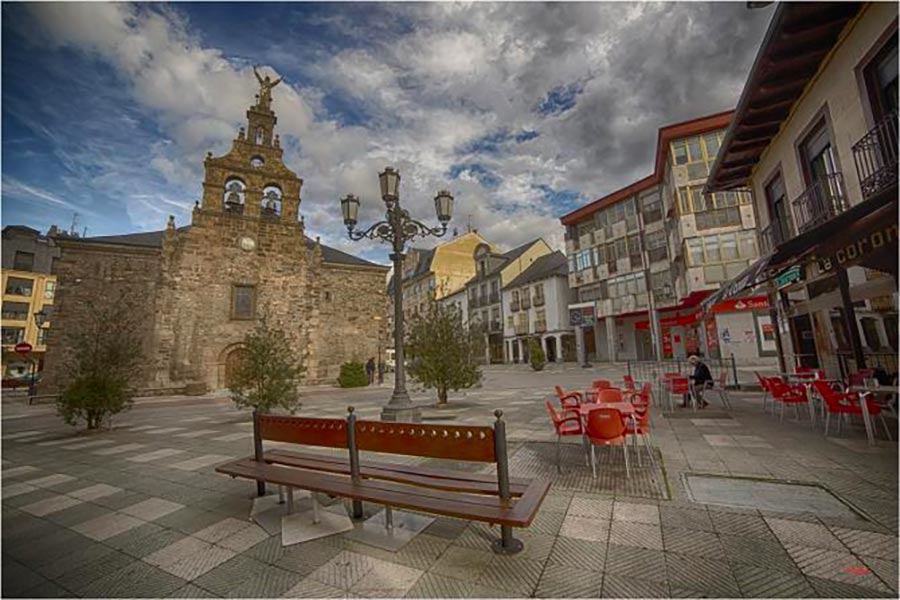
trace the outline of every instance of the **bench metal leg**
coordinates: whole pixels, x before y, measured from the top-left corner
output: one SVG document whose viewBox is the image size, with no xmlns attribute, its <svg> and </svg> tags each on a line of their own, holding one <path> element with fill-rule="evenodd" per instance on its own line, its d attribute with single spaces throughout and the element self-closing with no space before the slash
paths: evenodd
<svg viewBox="0 0 900 600">
<path fill-rule="evenodd" d="M 311 509 L 293 513 L 293 489 L 288 486 L 288 514 L 284 515 L 281 520 L 282 545 L 286 546 L 341 533 L 352 531 L 354 527 L 342 503 L 332 508 L 325 508 L 320 506 L 315 493 L 310 493 Z"/>
<path fill-rule="evenodd" d="M 503 525 L 501 527 L 501 538 L 492 542 L 492 549 L 496 554 L 511 555 L 519 553 L 523 550 L 524 546 L 522 541 L 513 537 L 512 527 Z"/>
<path fill-rule="evenodd" d="M 356 500 L 352 500 L 352 506 L 351 517 L 356 520 L 364 518 L 363 505 L 362 501 Z"/>
<path fill-rule="evenodd" d="M 355 541 L 393 552 L 400 550 L 435 521 L 435 518 L 405 511 L 395 511 L 388 505 L 384 509 L 362 523 L 357 525 L 354 530 L 346 535 L 346 539 Z"/>
<path fill-rule="evenodd" d="M 291 515 L 294 511 L 294 501 L 293 488 L 288 486 L 287 491 L 287 513 Z M 315 505 L 315 501 L 313 497 L 313 502 Z"/>
<path fill-rule="evenodd" d="M 284 504 L 285 500 L 284 493 L 284 486 L 280 485 L 278 487 L 278 492 L 279 504 Z"/>
</svg>

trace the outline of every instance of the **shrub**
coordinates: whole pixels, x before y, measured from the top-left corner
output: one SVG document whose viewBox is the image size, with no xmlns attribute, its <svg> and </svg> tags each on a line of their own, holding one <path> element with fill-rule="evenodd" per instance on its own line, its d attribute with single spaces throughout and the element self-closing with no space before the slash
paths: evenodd
<svg viewBox="0 0 900 600">
<path fill-rule="evenodd" d="M 533 370 L 538 371 L 542 370 L 546 364 L 546 357 L 539 338 L 530 338 L 528 343 L 529 349 L 529 358 L 530 364 Z"/>
<path fill-rule="evenodd" d="M 299 404 L 298 385 L 304 369 L 285 333 L 282 329 L 269 326 L 265 319 L 261 319 L 256 328 L 245 336 L 241 360 L 237 365 L 233 379 L 229 384 L 233 400 L 238 407 L 250 407 L 261 413 L 267 413 L 276 407 L 291 411 L 295 410 Z"/>
<path fill-rule="evenodd" d="M 363 387 L 368 385 L 368 377 L 363 363 L 350 361 L 341 365 L 340 372 L 338 379 L 338 383 L 342 388 Z"/>
</svg>

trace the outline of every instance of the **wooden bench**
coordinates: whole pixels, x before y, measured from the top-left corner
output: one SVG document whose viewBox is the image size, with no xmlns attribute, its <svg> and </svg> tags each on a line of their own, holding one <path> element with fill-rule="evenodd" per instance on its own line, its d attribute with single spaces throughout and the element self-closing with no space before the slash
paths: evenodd
<svg viewBox="0 0 900 600">
<path fill-rule="evenodd" d="M 509 477 L 505 429 L 501 411 L 494 411 L 497 418 L 493 427 L 458 426 L 358 420 L 350 407 L 347 420 L 253 414 L 255 455 L 216 467 L 218 473 L 257 480 L 260 494 L 264 492 L 263 482 L 342 497 L 353 501 L 352 518 L 362 518 L 362 501 L 384 505 L 389 524 L 391 507 L 501 525 L 501 537 L 492 544 L 495 552 L 509 554 L 521 551 L 523 543 L 513 538 L 512 527 L 529 527 L 549 488 L 549 481 Z M 496 463 L 497 475 L 477 474 L 455 470 L 396 464 L 374 460 L 360 460 L 360 451 L 462 461 Z M 282 449 L 263 451 L 262 440 L 347 450 L 346 455 L 326 455 Z"/>
</svg>

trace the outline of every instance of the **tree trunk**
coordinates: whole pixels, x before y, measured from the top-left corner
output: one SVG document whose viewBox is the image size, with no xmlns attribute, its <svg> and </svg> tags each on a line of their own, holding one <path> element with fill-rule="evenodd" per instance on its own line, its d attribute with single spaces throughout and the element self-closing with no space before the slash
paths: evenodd
<svg viewBox="0 0 900 600">
<path fill-rule="evenodd" d="M 447 387 L 437 387 L 438 397 L 438 404 L 443 405 L 447 403 Z"/>
</svg>

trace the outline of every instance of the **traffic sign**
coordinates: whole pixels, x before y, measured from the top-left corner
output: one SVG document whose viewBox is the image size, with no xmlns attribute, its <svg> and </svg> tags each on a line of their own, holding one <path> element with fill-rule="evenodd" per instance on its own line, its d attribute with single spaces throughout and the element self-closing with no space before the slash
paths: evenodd
<svg viewBox="0 0 900 600">
<path fill-rule="evenodd" d="M 14 350 L 16 353 L 23 354 L 29 354 L 33 348 L 31 344 L 26 342 L 22 342 L 15 345 Z"/>
</svg>

